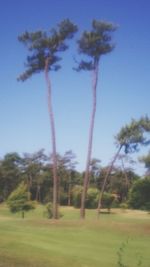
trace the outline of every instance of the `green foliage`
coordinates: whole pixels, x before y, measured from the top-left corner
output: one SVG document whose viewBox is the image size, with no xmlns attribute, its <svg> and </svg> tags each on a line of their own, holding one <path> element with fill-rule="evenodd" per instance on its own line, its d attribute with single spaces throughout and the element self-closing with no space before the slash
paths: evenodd
<svg viewBox="0 0 150 267">
<path fill-rule="evenodd" d="M 48 219 L 51 219 L 53 217 L 53 213 L 52 204 L 53 203 L 49 202 L 45 205 L 46 210 L 45 213 Z"/>
<path fill-rule="evenodd" d="M 52 187 L 52 173 L 51 169 L 49 165 L 49 159 L 47 155 L 46 156 L 43 149 L 40 150 L 34 153 L 24 153 L 23 156 L 22 160 L 23 164 L 22 163 L 23 177 L 24 181 L 26 182 L 28 186 L 28 190 L 31 194 L 31 198 L 36 200 L 37 201 L 44 202 L 47 197 L 47 195 L 50 195 L 49 188 Z"/>
<path fill-rule="evenodd" d="M 17 188 L 17 189 L 12 192 L 8 198 L 7 203 L 11 212 L 13 213 L 20 212 L 22 213 L 22 217 L 24 217 L 24 212 L 28 211 L 35 208 L 35 203 L 33 201 L 29 201 L 29 193 L 27 191 L 27 185 L 26 185 L 23 183 L 21 183 Z"/>
<path fill-rule="evenodd" d="M 129 198 L 129 206 L 132 208 L 137 209 L 150 210 L 150 177 L 144 177 L 146 178 L 136 181 L 130 191 Z"/>
<path fill-rule="evenodd" d="M 111 33 L 116 30 L 116 26 L 111 23 L 105 22 L 106 21 L 101 21 L 93 20 L 92 25 L 92 30 L 88 32 L 89 31 L 84 31 L 81 37 L 78 41 L 78 47 L 79 53 L 81 53 L 87 56 L 93 58 L 89 61 L 88 59 L 87 61 L 83 60 L 79 63 L 77 70 L 76 68 L 77 71 L 82 70 L 90 70 L 95 69 L 95 68 L 98 63 L 101 56 L 112 51 L 114 47 L 114 44 L 111 44 Z"/>
<path fill-rule="evenodd" d="M 6 200 L 8 196 L 18 185 L 21 182 L 22 178 L 20 170 L 20 168 L 22 160 L 20 156 L 15 152 L 13 153 L 7 153 L 4 157 L 4 158 L 0 160 L 0 201 L 2 201 Z"/>
<path fill-rule="evenodd" d="M 60 188 L 59 193 L 59 199 L 60 205 L 67 205 L 68 203 L 68 193 L 63 190 L 63 188 Z"/>
<path fill-rule="evenodd" d="M 90 164 L 90 175 L 89 173 L 90 177 L 90 185 L 94 187 L 97 187 L 97 185 L 101 171 L 101 169 L 100 162 L 102 161 L 96 158 L 92 158 Z"/>
<path fill-rule="evenodd" d="M 96 188 L 89 188 L 87 192 L 86 201 L 85 203 L 85 207 L 89 209 L 93 209 L 97 208 L 98 199 L 99 195 L 99 190 Z M 75 186 L 73 190 L 73 206 L 77 208 L 78 207 L 80 207 L 81 203 L 81 196 L 83 188 L 82 186 Z M 108 209 L 109 212 L 110 210 L 110 209 L 112 205 L 114 200 L 115 200 L 115 196 L 112 194 L 108 193 L 104 193 L 103 195 L 102 202 L 102 207 Z"/>
<path fill-rule="evenodd" d="M 139 147 L 139 145 L 148 145 L 150 142 L 150 140 L 145 133 L 150 133 L 150 120 L 147 115 L 146 117 L 142 117 L 138 120 L 132 119 L 131 123 L 123 127 L 122 127 L 120 131 L 116 137 L 116 141 L 119 146 L 124 147 L 126 153 L 137 151 Z"/>
<path fill-rule="evenodd" d="M 87 192 L 86 202 L 85 203 L 85 207 L 88 208 L 92 209 L 97 208 L 98 198 L 99 194 L 99 190 L 95 188 L 89 188 Z"/>
<path fill-rule="evenodd" d="M 79 208 L 81 204 L 81 196 L 83 188 L 82 186 L 78 185 L 74 186 L 74 187 L 72 191 L 72 198 L 73 206 L 77 208 Z"/>
<path fill-rule="evenodd" d="M 128 204 L 126 203 L 122 203 L 118 206 L 124 211 L 128 208 Z"/>
<path fill-rule="evenodd" d="M 71 204 L 72 196 L 71 197 L 73 185 L 78 183 L 79 175 L 77 171 L 75 170 L 77 165 L 76 156 L 71 150 L 69 150 L 65 152 L 63 156 L 59 155 L 57 155 L 57 168 L 58 174 L 60 178 L 60 187 L 59 191 L 60 204 L 63 205 Z"/>
<path fill-rule="evenodd" d="M 43 204 L 52 201 L 53 192 L 52 191 L 53 185 L 52 176 L 52 160 L 45 154 L 43 149 L 33 153 L 24 153 L 22 157 L 16 153 L 9 153 L 4 156 L 0 161 L 0 202 L 5 201 L 11 193 L 11 192 L 15 190 L 22 181 L 27 185 L 28 191 L 32 200 L 35 200 Z M 72 188 L 76 185 L 81 184 L 82 178 L 82 174 L 75 170 L 77 163 L 75 159 L 75 154 L 71 151 L 67 151 L 63 156 L 59 155 L 58 160 L 58 168 L 57 172 L 60 179 L 60 204 L 64 205 L 68 204 L 68 199 L 72 200 Z"/>
<path fill-rule="evenodd" d="M 128 193 L 134 182 L 138 179 L 140 179 L 134 172 L 127 169 L 128 170 L 122 170 L 119 168 L 113 168 L 113 170 L 111 174 L 109 176 L 107 190 L 116 194 L 120 203 L 126 201 L 128 197 Z"/>
<path fill-rule="evenodd" d="M 77 30 L 77 26 L 72 23 L 69 19 L 65 19 L 59 24 L 58 25 L 58 29 L 52 29 L 49 31 L 43 31 L 29 32 L 27 31 L 18 37 L 18 40 L 24 44 L 28 49 L 30 53 L 30 54 L 27 58 L 26 65 L 25 63 L 26 69 L 26 70 L 23 74 L 19 76 L 18 80 L 24 81 L 34 74 L 34 73 L 38 73 L 44 70 L 45 68 L 46 59 L 48 59 L 48 67 L 49 71 L 52 70 L 57 71 L 61 66 L 57 63 L 62 59 L 56 55 L 58 54 L 56 53 L 65 51 L 68 47 L 66 43 L 65 42 L 66 40 L 72 38 L 74 34 Z"/>
<path fill-rule="evenodd" d="M 139 159 L 140 161 L 141 162 L 145 164 L 145 168 L 147 169 L 147 172 L 146 172 L 149 176 L 150 172 L 150 150 L 149 153 L 145 156 L 144 156 Z"/>
<path fill-rule="evenodd" d="M 110 177 L 110 182 L 109 187 L 111 191 L 112 192 L 113 192 L 118 196 L 118 200 L 121 202 L 125 200 L 127 196 L 128 190 L 128 186 L 129 186 L 126 180 L 126 178 L 124 174 L 124 172 L 119 169 L 115 169 L 115 170 L 111 178 Z"/>
<path fill-rule="evenodd" d="M 51 202 L 49 202 L 45 205 L 45 209 L 43 215 L 44 213 L 44 217 L 45 215 L 48 219 L 52 219 L 53 217 L 53 206 Z M 64 215 L 60 212 L 59 211 L 58 218 L 64 217 L 62 216 Z"/>
<path fill-rule="evenodd" d="M 102 198 L 102 206 L 103 208 L 107 208 L 108 210 L 109 213 L 112 206 L 114 199 L 115 201 L 115 196 L 112 194 L 104 192 Z"/>
<path fill-rule="evenodd" d="M 89 188 L 87 192 L 86 200 L 85 203 L 85 207 L 91 209 L 96 208 L 97 206 L 98 200 L 99 190 L 95 188 Z M 73 206 L 77 208 L 79 208 L 81 204 L 81 196 L 83 188 L 83 187 L 78 185 L 74 187 L 72 193 L 73 201 L 72 199 L 73 203 Z"/>
</svg>

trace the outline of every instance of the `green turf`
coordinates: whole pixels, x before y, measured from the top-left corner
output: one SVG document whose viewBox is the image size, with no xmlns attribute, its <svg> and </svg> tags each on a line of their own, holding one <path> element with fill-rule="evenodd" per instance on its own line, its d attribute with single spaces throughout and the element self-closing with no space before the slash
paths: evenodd
<svg viewBox="0 0 150 267">
<path fill-rule="evenodd" d="M 61 208 L 61 212 L 65 215 L 58 221 L 49 220 L 44 217 L 43 207 L 39 206 L 36 210 L 30 212 L 26 215 L 25 219 L 21 219 L 19 214 L 15 215 L 10 214 L 6 206 L 2 205 L 0 208 L 0 267 L 53 267 L 121 267 L 117 265 L 118 258 L 117 253 L 123 242 L 129 240 L 123 252 L 123 261 L 125 266 L 132 267 L 137 267 L 140 257 L 142 257 L 142 267 L 150 267 L 150 215 L 144 212 L 131 211 L 123 212 L 115 210 L 114 209 L 113 214 L 102 214 L 99 220 L 97 220 L 95 211 L 91 210 L 87 211 L 87 219 L 84 221 L 79 220 L 79 210 L 71 208 Z"/>
</svg>

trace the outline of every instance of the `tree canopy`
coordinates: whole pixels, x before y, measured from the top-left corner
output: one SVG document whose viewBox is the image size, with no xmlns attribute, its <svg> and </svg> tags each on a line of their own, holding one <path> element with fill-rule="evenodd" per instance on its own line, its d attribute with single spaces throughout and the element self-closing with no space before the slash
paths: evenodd
<svg viewBox="0 0 150 267">
<path fill-rule="evenodd" d="M 57 54 L 64 51 L 68 48 L 68 46 L 65 41 L 68 39 L 72 38 L 74 33 L 77 31 L 77 26 L 72 23 L 69 19 L 65 19 L 59 24 L 58 25 L 57 29 L 52 29 L 48 31 L 44 31 L 40 30 L 35 32 L 29 32 L 27 31 L 18 37 L 18 40 L 24 44 L 28 49 L 30 53 L 26 60 L 25 67 L 26 67 L 26 71 L 18 77 L 18 80 L 20 80 L 24 81 L 34 74 L 34 73 L 38 73 L 45 70 L 45 62 L 47 58 L 48 60 L 48 70 L 51 71 L 49 70 L 57 71 L 61 66 L 59 62 L 62 59 Z"/>
<path fill-rule="evenodd" d="M 111 33 L 116 30 L 117 27 L 113 24 L 105 21 L 92 20 L 92 30 L 90 31 L 84 31 L 81 37 L 78 41 L 78 48 L 79 54 L 83 54 L 87 56 L 87 58 L 90 58 L 90 60 L 81 60 L 81 61 L 76 69 L 77 71 L 84 70 L 91 70 L 96 68 L 97 63 L 98 63 L 101 56 L 110 52 L 114 49 L 115 45 L 110 41 L 112 40 Z"/>
<path fill-rule="evenodd" d="M 144 163 L 145 167 L 147 170 L 146 174 L 150 175 L 150 150 L 147 155 L 139 158 L 140 162 Z"/>
<path fill-rule="evenodd" d="M 138 120 L 132 119 L 131 123 L 122 127 L 120 131 L 116 137 L 116 144 L 119 146 L 124 147 L 125 153 L 133 152 L 138 150 L 140 145 L 146 145 L 150 144 L 150 135 L 149 137 L 150 131 L 150 120 L 148 116 L 143 116 Z"/>
<path fill-rule="evenodd" d="M 129 204 L 131 208 L 138 209 L 149 210 L 150 212 L 150 177 L 144 177 L 146 178 L 136 181 L 132 188 L 131 188 L 129 196 Z"/>
<path fill-rule="evenodd" d="M 23 183 L 21 183 L 10 195 L 8 198 L 7 203 L 9 207 L 11 212 L 15 213 L 17 212 L 21 212 L 23 219 L 24 217 L 24 212 L 35 208 L 34 202 L 29 200 L 29 192 L 27 190 L 27 185 Z"/>
</svg>

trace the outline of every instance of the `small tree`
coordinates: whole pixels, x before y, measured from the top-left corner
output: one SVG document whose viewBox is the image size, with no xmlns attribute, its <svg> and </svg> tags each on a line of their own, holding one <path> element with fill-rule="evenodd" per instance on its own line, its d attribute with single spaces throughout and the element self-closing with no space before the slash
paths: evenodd
<svg viewBox="0 0 150 267">
<path fill-rule="evenodd" d="M 77 71 L 84 70 L 92 71 L 93 77 L 92 89 L 93 99 L 93 106 L 91 114 L 91 119 L 89 133 L 88 151 L 87 154 L 86 167 L 83 185 L 83 190 L 81 200 L 81 208 L 80 215 L 82 219 L 85 217 L 85 202 L 89 181 L 89 175 L 91 158 L 92 150 L 92 146 L 94 126 L 95 117 L 96 109 L 96 95 L 98 79 L 99 67 L 99 63 L 102 55 L 104 55 L 112 51 L 114 47 L 114 46 L 111 42 L 111 33 L 117 28 L 111 23 L 110 23 L 102 21 L 93 20 L 92 25 L 92 30 L 88 32 L 84 31 L 79 41 L 78 42 L 78 48 L 80 55 L 81 53 L 83 54 L 89 58 L 91 59 L 89 60 L 82 60 L 79 64 L 77 70 L 76 68 Z"/>
<path fill-rule="evenodd" d="M 28 211 L 35 208 L 34 202 L 33 201 L 29 201 L 29 194 L 27 186 L 23 183 L 21 183 L 10 195 L 8 198 L 7 203 L 11 212 L 14 213 L 21 212 L 22 216 L 23 219 L 24 217 L 24 213 Z"/>
<path fill-rule="evenodd" d="M 97 207 L 97 203 L 99 192 L 100 191 L 96 188 L 90 188 L 89 186 L 87 193 L 85 205 L 87 207 L 85 208 L 94 209 Z"/>
<path fill-rule="evenodd" d="M 56 219 L 58 218 L 58 188 L 57 165 L 56 141 L 55 127 L 54 116 L 52 105 L 51 84 L 50 79 L 48 73 L 53 70 L 56 71 L 61 67 L 59 63 L 61 59 L 58 55 L 59 52 L 65 51 L 68 47 L 65 42 L 68 39 L 72 38 L 74 34 L 77 30 L 77 26 L 72 23 L 69 19 L 65 19 L 58 26 L 58 30 L 54 29 L 50 31 L 46 32 L 45 31 L 27 32 L 27 31 L 19 37 L 19 41 L 21 41 L 29 50 L 30 54 L 27 58 L 26 67 L 26 71 L 17 79 L 23 81 L 24 81 L 30 77 L 34 74 L 44 71 L 47 88 L 48 108 L 50 120 L 51 130 L 52 149 L 53 163 L 53 218 Z"/>
</svg>

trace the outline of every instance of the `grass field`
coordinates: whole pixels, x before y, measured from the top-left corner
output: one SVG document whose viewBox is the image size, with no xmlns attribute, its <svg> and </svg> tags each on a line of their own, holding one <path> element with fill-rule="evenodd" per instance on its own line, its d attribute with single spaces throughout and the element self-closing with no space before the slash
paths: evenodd
<svg viewBox="0 0 150 267">
<path fill-rule="evenodd" d="M 79 210 L 62 207 L 61 210 L 64 215 L 59 221 L 47 220 L 43 215 L 43 207 L 39 206 L 36 210 L 27 213 L 25 219 L 21 219 L 19 214 L 14 216 L 10 213 L 5 205 L 0 205 L 0 267 L 75 267 L 136 267 L 140 266 L 145 267 L 150 267 L 150 214 L 140 211 L 127 211 L 113 210 L 113 214 L 102 214 L 99 220 L 96 219 L 96 214 L 94 210 L 88 210 L 86 221 L 79 220 Z M 122 259 L 125 266 L 119 266 L 117 253 L 122 246 L 128 239 L 128 243 L 123 250 Z M 141 258 L 142 264 L 138 265 Z"/>
</svg>

